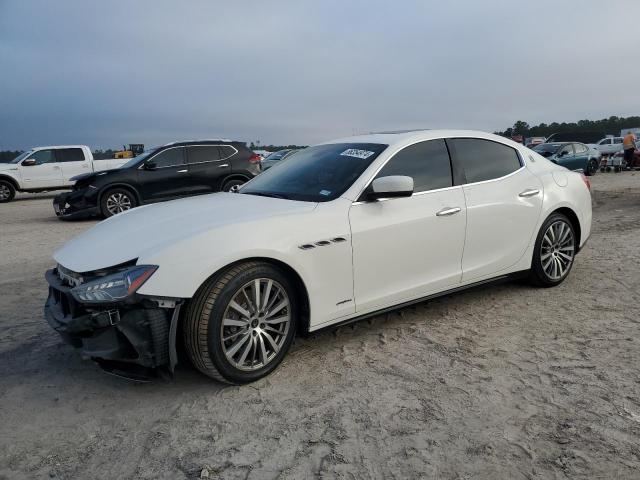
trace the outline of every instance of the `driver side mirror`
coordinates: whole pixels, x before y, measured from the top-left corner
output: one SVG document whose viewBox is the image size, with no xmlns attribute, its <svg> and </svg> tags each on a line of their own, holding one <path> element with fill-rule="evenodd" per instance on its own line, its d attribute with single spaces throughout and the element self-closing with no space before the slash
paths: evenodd
<svg viewBox="0 0 640 480">
<path fill-rule="evenodd" d="M 22 166 L 34 166 L 38 164 L 37 160 L 33 158 L 27 158 L 29 159 L 25 159 L 22 163 Z"/>
<path fill-rule="evenodd" d="M 149 170 L 152 171 L 157 169 L 157 165 L 154 161 L 150 161 L 145 163 L 144 168 L 145 170 Z"/>
<path fill-rule="evenodd" d="M 378 178 L 373 181 L 367 195 L 367 200 L 371 201 L 383 198 L 388 198 L 409 197 L 413 194 L 414 186 L 413 177 L 396 175 L 394 176 L 387 176 Z"/>
</svg>

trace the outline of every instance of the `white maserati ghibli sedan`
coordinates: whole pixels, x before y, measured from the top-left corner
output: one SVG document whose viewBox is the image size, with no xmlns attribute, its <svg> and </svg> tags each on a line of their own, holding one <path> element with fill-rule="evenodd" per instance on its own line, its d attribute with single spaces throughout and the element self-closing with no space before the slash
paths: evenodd
<svg viewBox="0 0 640 480">
<path fill-rule="evenodd" d="M 452 292 L 498 280 L 527 276 L 535 286 L 558 286 L 570 272 L 576 256 L 590 235 L 592 216 L 590 186 L 585 176 L 557 165 L 525 147 L 495 135 L 472 131 L 438 131 L 434 130 L 366 135 L 331 141 L 301 150 L 231 193 L 218 193 L 136 208 L 103 221 L 63 246 L 53 255 L 58 265 L 45 274 L 50 288 L 44 312 L 49 323 L 70 344 L 111 372 L 141 379 L 160 367 L 172 370 L 177 362 L 176 346 L 182 344 L 195 367 L 212 378 L 237 385 L 254 381 L 272 372 L 284 358 L 296 332 L 308 332 L 353 321 Z"/>
</svg>

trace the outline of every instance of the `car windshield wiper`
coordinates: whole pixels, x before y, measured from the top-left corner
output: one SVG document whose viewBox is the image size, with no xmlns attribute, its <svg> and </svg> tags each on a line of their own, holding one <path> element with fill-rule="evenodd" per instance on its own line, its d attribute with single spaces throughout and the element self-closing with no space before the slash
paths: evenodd
<svg viewBox="0 0 640 480">
<path fill-rule="evenodd" d="M 279 193 L 267 192 L 259 192 L 255 191 L 253 192 L 239 192 L 241 193 L 251 195 L 261 196 L 275 198 L 285 199 L 289 199 L 291 198 L 287 195 Z"/>
</svg>

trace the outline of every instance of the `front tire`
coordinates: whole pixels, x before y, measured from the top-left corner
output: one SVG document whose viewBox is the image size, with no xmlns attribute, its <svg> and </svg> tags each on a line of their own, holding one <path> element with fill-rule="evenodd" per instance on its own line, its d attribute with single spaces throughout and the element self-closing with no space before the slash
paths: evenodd
<svg viewBox="0 0 640 480">
<path fill-rule="evenodd" d="M 0 203 L 7 203 L 11 201 L 15 196 L 16 191 L 14 186 L 8 181 L 4 180 L 0 180 Z"/>
<path fill-rule="evenodd" d="M 573 225 L 565 215 L 554 213 L 546 220 L 539 231 L 535 244 L 530 275 L 530 280 L 534 285 L 542 287 L 550 287 L 557 286 L 565 280 L 571 270 L 574 260 L 577 247 L 577 241 Z"/>
<path fill-rule="evenodd" d="M 137 206 L 137 201 L 135 195 L 129 190 L 121 188 L 113 188 L 108 190 L 102 195 L 100 203 L 101 211 L 102 215 L 106 218 L 108 218 L 119 213 L 129 210 Z"/>
<path fill-rule="evenodd" d="M 297 293 L 291 280 L 279 269 L 270 264 L 261 262 L 246 262 L 233 267 L 207 281 L 198 291 L 188 305 L 184 319 L 184 339 L 187 352 L 194 366 L 204 374 L 218 381 L 233 384 L 246 384 L 257 380 L 269 374 L 280 364 L 290 347 L 294 337 L 298 314 Z"/>
</svg>

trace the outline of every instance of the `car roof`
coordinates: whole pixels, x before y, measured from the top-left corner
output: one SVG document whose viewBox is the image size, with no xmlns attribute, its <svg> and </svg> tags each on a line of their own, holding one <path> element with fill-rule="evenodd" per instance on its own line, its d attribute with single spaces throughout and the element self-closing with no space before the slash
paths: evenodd
<svg viewBox="0 0 640 480">
<path fill-rule="evenodd" d="M 202 140 L 197 140 L 179 141 L 171 142 L 161 146 L 163 147 L 170 146 L 177 146 L 200 145 L 216 145 L 226 143 L 238 144 L 240 143 L 244 144 L 244 142 L 229 140 L 231 139 L 200 139 Z"/>
<path fill-rule="evenodd" d="M 84 148 L 87 146 L 85 145 L 52 145 L 48 146 L 42 146 L 32 147 L 27 150 L 55 149 L 70 148 Z"/>
<path fill-rule="evenodd" d="M 371 143 L 386 144 L 390 146 L 398 145 L 408 145 L 415 142 L 442 138 L 450 138 L 454 137 L 463 138 L 475 138 L 495 141 L 515 147 L 522 147 L 522 144 L 515 142 L 510 139 L 494 134 L 481 131 L 473 130 L 433 129 L 428 130 L 400 130 L 393 132 L 374 133 L 363 135 L 359 135 L 323 142 L 324 144 L 341 143 Z"/>
</svg>

